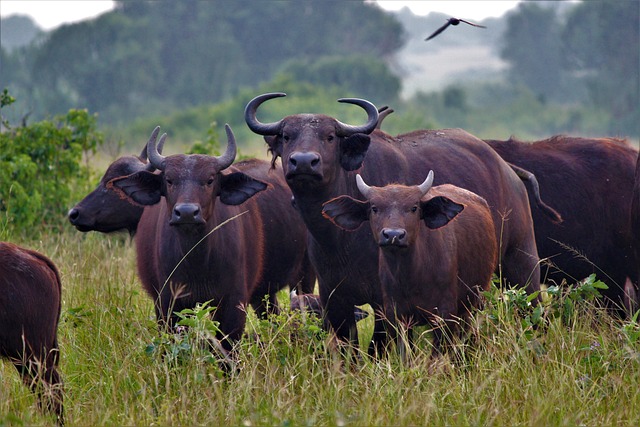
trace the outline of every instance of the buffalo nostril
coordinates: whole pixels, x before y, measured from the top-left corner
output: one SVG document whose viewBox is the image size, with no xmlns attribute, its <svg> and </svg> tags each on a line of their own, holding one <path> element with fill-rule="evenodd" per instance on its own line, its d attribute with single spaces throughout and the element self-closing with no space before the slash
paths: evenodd
<svg viewBox="0 0 640 427">
<path fill-rule="evenodd" d="M 71 222 L 76 221 L 79 217 L 80 213 L 79 210 L 75 209 L 71 209 L 68 214 L 69 219 Z"/>
<path fill-rule="evenodd" d="M 311 161 L 311 166 L 314 167 L 318 165 L 320 160 L 319 158 L 316 158 Z"/>
<path fill-rule="evenodd" d="M 386 228 L 380 231 L 382 237 L 381 244 L 386 245 L 395 245 L 404 246 L 406 243 L 406 230 L 402 229 Z"/>
<path fill-rule="evenodd" d="M 296 158 L 290 157 L 289 162 L 292 166 L 296 166 L 297 165 L 297 161 L 294 159 Z"/>
</svg>

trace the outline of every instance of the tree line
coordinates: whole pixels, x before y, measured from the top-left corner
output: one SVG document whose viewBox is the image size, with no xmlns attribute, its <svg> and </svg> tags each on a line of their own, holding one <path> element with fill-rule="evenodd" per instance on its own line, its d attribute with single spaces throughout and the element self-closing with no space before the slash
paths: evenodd
<svg viewBox="0 0 640 427">
<path fill-rule="evenodd" d="M 398 95 L 399 79 L 391 74 L 384 61 L 402 45 L 403 29 L 397 20 L 374 5 L 361 2 L 325 1 L 264 2 L 260 1 L 239 2 L 220 0 L 203 1 L 185 0 L 180 2 L 156 1 L 117 1 L 115 10 L 95 19 L 57 28 L 43 41 L 11 53 L 2 51 L 3 82 L 20 103 L 38 119 L 50 114 L 64 114 L 68 109 L 80 106 L 101 114 L 101 119 L 107 123 L 126 122 L 133 116 L 165 113 L 189 106 L 220 102 L 247 86 L 252 87 L 270 79 L 284 67 L 299 75 L 310 64 L 318 69 L 310 71 L 310 78 L 317 81 L 317 75 L 330 63 L 334 79 L 340 79 L 342 85 L 363 86 L 362 95 L 374 99 Z M 353 59 L 345 63 L 335 58 Z"/>
<path fill-rule="evenodd" d="M 2 83 L 17 100 L 8 115 L 15 123 L 29 113 L 29 120 L 39 120 L 80 108 L 99 114 L 100 125 L 125 130 L 128 135 L 144 136 L 156 123 L 174 123 L 206 132 L 212 119 L 206 117 L 213 108 L 221 113 L 212 118 L 220 124 L 242 118 L 223 114 L 228 111 L 241 114 L 243 105 L 253 95 L 265 90 L 284 90 L 297 97 L 311 93 L 314 102 L 334 106 L 336 95 L 365 97 L 378 105 L 391 105 L 397 112 L 386 124 L 388 130 L 400 132 L 420 127 L 462 127 L 482 137 L 506 138 L 512 133 L 524 138 L 562 133 L 638 136 L 640 132 L 639 66 L 640 38 L 640 3 L 634 0 L 608 0 L 573 3 L 524 2 L 497 22 L 492 17 L 488 31 L 471 33 L 477 43 L 499 43 L 500 55 L 509 65 L 504 81 L 446 87 L 436 93 L 420 93 L 408 100 L 400 99 L 401 77 L 392 72 L 394 61 L 407 37 L 416 37 L 399 22 L 401 15 L 390 14 L 371 4 L 362 2 L 324 1 L 243 2 L 186 0 L 179 2 L 157 1 L 118 1 L 115 10 L 95 19 L 58 28 L 25 48 L 1 51 Z M 461 36 L 456 27 L 450 34 Z M 445 38 L 431 42 L 445 44 Z M 320 104 L 311 104 L 316 112 Z"/>
</svg>

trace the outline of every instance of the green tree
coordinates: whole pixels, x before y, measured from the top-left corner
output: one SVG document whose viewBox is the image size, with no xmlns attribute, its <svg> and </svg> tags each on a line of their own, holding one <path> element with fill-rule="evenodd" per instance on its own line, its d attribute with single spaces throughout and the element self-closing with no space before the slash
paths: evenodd
<svg viewBox="0 0 640 427">
<path fill-rule="evenodd" d="M 543 7 L 533 2 L 524 2 L 519 5 L 517 11 L 507 16 L 507 28 L 503 37 L 503 47 L 501 51 L 501 57 L 510 63 L 509 78 L 514 85 L 523 84 L 543 99 L 558 99 L 562 94 L 561 90 L 564 77 L 563 64 L 561 54 L 560 25 L 555 8 Z"/>
<path fill-rule="evenodd" d="M 193 106 L 219 102 L 234 96 L 243 87 L 254 87 L 273 78 L 285 63 L 293 59 L 314 59 L 330 56 L 366 55 L 383 60 L 389 59 L 402 43 L 402 26 L 396 19 L 376 6 L 362 2 L 326 1 L 304 1 L 268 2 L 257 0 L 237 2 L 222 0 L 147 1 L 128 0 L 116 2 L 116 9 L 93 20 L 63 26 L 55 30 L 39 43 L 26 49 L 23 54 L 27 59 L 22 72 L 12 73 L 3 83 L 31 105 L 38 120 L 49 114 L 62 114 L 72 108 L 87 108 L 93 112 L 99 112 L 104 123 L 128 122 L 133 117 L 164 113 Z M 3 54 L 3 64 L 8 61 Z"/>
<path fill-rule="evenodd" d="M 320 86 L 330 86 L 337 87 L 356 96 L 367 99 L 377 104 L 388 104 L 397 101 L 401 85 L 400 79 L 392 73 L 386 63 L 374 57 L 363 55 L 346 56 L 332 56 L 294 60 L 283 66 L 281 73 L 290 74 L 294 80 L 311 83 Z"/>
<path fill-rule="evenodd" d="M 86 186 L 89 175 L 88 167 L 82 165 L 82 158 L 96 149 L 102 142 L 102 135 L 95 130 L 97 118 L 88 114 L 86 110 L 71 110 L 66 115 L 24 126 L 9 128 L 0 134 L 0 219 L 1 229 L 34 236 L 41 229 L 35 225 L 60 226 L 65 222 L 65 214 L 75 195 L 74 189 L 88 190 Z M 8 105 L 7 99 L 5 90 L 2 101 L 2 106 Z"/>
<path fill-rule="evenodd" d="M 577 75 L 586 82 L 591 102 L 610 112 L 615 123 L 611 127 L 611 131 L 626 131 L 637 135 L 640 130 L 640 89 L 639 85 L 640 65 L 640 3 L 635 0 L 611 0 L 605 1 L 582 2 L 572 10 L 568 17 L 563 33 L 565 62 L 567 69 Z"/>
</svg>

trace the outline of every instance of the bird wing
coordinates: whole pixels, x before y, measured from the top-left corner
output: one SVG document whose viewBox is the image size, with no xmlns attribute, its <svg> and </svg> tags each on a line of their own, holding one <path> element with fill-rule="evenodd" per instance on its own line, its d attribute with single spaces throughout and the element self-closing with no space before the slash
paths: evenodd
<svg viewBox="0 0 640 427">
<path fill-rule="evenodd" d="M 482 28 L 486 28 L 486 26 L 484 26 L 477 24 L 461 19 L 458 20 L 462 22 L 463 22 L 472 26 Z"/>
<path fill-rule="evenodd" d="M 439 28 L 427 38 L 424 40 L 427 41 L 435 37 L 439 34 L 443 32 L 451 23 L 450 21 L 446 21 L 448 22 Z"/>
</svg>

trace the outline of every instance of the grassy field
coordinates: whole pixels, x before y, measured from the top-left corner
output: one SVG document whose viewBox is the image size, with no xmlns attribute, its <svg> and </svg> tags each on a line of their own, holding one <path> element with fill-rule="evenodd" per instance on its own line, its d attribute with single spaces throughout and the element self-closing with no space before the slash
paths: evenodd
<svg viewBox="0 0 640 427">
<path fill-rule="evenodd" d="M 250 312 L 246 336 L 238 347 L 241 362 L 238 371 L 229 376 L 222 375 L 214 356 L 200 346 L 211 323 L 198 312 L 193 317 L 196 326 L 176 337 L 157 332 L 151 300 L 143 293 L 135 272 L 135 250 L 128 238 L 93 234 L 85 235 L 71 231 L 24 245 L 50 255 L 61 271 L 64 290 L 59 338 L 61 350 L 61 369 L 65 383 L 65 414 L 67 425 L 264 425 L 287 426 L 310 425 L 528 425 L 538 426 L 561 425 L 640 425 L 640 330 L 635 320 L 612 320 L 583 289 L 567 295 L 547 294 L 538 310 L 527 306 L 525 295 L 495 288 L 487 295 L 484 310 L 475 314 L 469 345 L 457 345 L 458 358 L 444 358 L 434 363 L 429 359 L 428 332 L 421 333 L 418 348 L 405 365 L 395 353 L 376 361 L 363 356 L 357 363 L 348 364 L 327 346 L 328 339 L 315 319 L 286 312 L 269 322 L 259 321 Z M 13 366 L 0 362 L 0 425 L 48 425 L 53 419 L 40 413 L 34 396 L 23 386 Z M 371 333 L 371 316 L 359 324 L 364 335 Z"/>
</svg>

